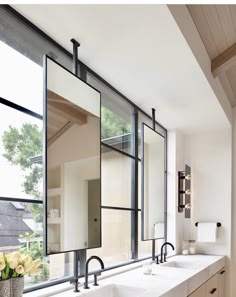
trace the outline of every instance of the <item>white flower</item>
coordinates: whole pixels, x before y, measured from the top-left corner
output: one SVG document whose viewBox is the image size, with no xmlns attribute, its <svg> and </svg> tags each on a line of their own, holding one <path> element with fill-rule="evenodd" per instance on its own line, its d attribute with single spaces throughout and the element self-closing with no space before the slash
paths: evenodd
<svg viewBox="0 0 236 297">
<path fill-rule="evenodd" d="M 23 274 L 24 272 L 24 267 L 22 265 L 18 265 L 15 269 L 16 273 L 19 274 Z"/>
<path fill-rule="evenodd" d="M 24 262 L 24 265 L 27 265 L 31 263 L 32 262 L 32 258 L 28 255 L 22 258 L 22 262 Z"/>
<path fill-rule="evenodd" d="M 29 273 L 30 271 L 34 266 L 32 262 L 28 264 L 25 264 L 24 267 L 25 273 Z"/>
<path fill-rule="evenodd" d="M 0 271 L 1 271 L 5 268 L 6 264 L 4 258 L 2 257 L 0 257 Z"/>
<path fill-rule="evenodd" d="M 18 251 L 12 253 L 12 257 L 17 259 L 19 263 L 20 262 L 22 261 L 20 252 Z"/>
<path fill-rule="evenodd" d="M 35 268 L 38 268 L 42 263 L 43 262 L 39 259 L 37 259 L 32 262 L 32 263 Z"/>
<path fill-rule="evenodd" d="M 17 257 L 10 257 L 8 260 L 9 266 L 11 269 L 15 269 L 19 264 Z"/>
<path fill-rule="evenodd" d="M 30 275 L 32 276 L 39 275 L 41 271 L 41 269 L 33 267 L 34 268 L 30 271 Z"/>
</svg>

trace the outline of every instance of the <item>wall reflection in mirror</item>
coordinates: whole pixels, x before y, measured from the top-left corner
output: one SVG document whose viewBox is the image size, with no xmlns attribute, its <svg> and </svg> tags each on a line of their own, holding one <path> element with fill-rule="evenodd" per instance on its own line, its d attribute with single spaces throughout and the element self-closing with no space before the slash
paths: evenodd
<svg viewBox="0 0 236 297">
<path fill-rule="evenodd" d="M 46 126 L 45 124 L 46 140 L 46 215 L 46 253 L 48 254 L 89 248 L 100 247 L 101 243 L 101 193 L 100 189 L 101 185 L 100 176 L 100 93 L 48 57 L 45 57 L 45 75 L 46 81 L 45 100 Z"/>
<path fill-rule="evenodd" d="M 142 127 L 142 240 L 149 240 L 153 239 L 164 238 L 165 234 L 165 162 L 165 141 L 164 137 L 145 124 L 143 122 Z"/>
</svg>

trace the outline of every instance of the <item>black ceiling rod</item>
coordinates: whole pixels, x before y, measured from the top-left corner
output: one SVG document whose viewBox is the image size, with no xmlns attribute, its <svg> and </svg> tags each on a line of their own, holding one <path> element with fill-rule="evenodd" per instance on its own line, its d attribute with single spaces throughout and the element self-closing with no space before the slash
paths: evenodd
<svg viewBox="0 0 236 297">
<path fill-rule="evenodd" d="M 72 44 L 73 42 L 73 71 L 76 76 L 78 76 L 78 48 L 80 47 L 80 43 L 73 38 L 74 39 L 71 39 Z"/>
<path fill-rule="evenodd" d="M 153 108 L 152 109 L 152 122 L 154 132 L 155 130 L 155 121 L 156 123 L 155 114 L 156 110 Z"/>
<path fill-rule="evenodd" d="M 74 250 L 74 280 L 71 282 L 74 283 L 75 289 L 74 287 L 74 292 L 80 292 L 79 289 L 79 267 L 80 257 L 80 253 L 77 249 L 75 252 Z M 80 43 L 75 40 L 76 39 L 71 39 L 71 41 L 73 44 L 73 71 L 76 76 L 78 76 L 78 48 L 80 47 Z"/>
</svg>

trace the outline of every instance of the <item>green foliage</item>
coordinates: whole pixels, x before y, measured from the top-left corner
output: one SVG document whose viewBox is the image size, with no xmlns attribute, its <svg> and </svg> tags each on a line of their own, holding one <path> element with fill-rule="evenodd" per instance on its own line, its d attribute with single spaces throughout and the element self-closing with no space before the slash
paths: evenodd
<svg viewBox="0 0 236 297">
<path fill-rule="evenodd" d="M 3 155 L 12 165 L 18 165 L 25 173 L 25 180 L 23 184 L 24 190 L 25 193 L 31 195 L 32 197 L 37 199 L 42 198 L 38 188 L 39 183 L 42 178 L 42 167 L 37 164 L 32 163 L 30 158 L 34 156 L 42 154 L 42 139 L 43 135 L 42 132 L 37 125 L 34 125 L 30 123 L 24 123 L 20 129 L 10 126 L 8 130 L 3 133 L 2 139 L 5 152 Z"/>
<path fill-rule="evenodd" d="M 4 258 L 4 262 L 5 260 L 6 265 L 4 269 L 4 270 L 1 271 L 1 275 L 0 279 L 5 280 L 9 279 L 10 277 L 10 268 L 5 255 L 3 256 Z"/>
<path fill-rule="evenodd" d="M 26 256 L 27 255 L 31 256 L 33 260 L 39 259 L 44 260 L 43 252 L 43 248 L 40 243 L 40 241 L 35 241 L 35 239 L 42 237 L 42 233 L 38 232 L 29 233 L 27 232 L 23 235 L 20 236 L 24 238 L 29 242 L 30 242 L 30 247 L 28 250 L 26 246 L 22 246 L 20 250 L 21 254 Z M 41 269 L 41 273 L 38 275 L 31 277 L 31 283 L 35 283 L 43 281 L 48 280 L 49 276 L 49 270 L 48 263 L 44 262 L 43 263 L 40 269 Z"/>
<path fill-rule="evenodd" d="M 104 107 L 102 107 L 101 112 L 101 135 L 102 139 L 104 139 L 129 133 L 131 129 L 129 124 L 124 120 L 114 113 L 108 109 Z"/>
<path fill-rule="evenodd" d="M 33 260 L 39 259 L 43 260 L 43 250 L 41 244 L 40 246 L 40 241 L 34 240 L 41 237 L 42 237 L 42 233 L 38 232 L 33 232 L 31 233 L 27 232 L 19 237 L 24 238 L 28 241 L 26 242 L 30 242 L 30 247 L 28 250 L 26 246 L 22 246 L 20 250 L 20 252 L 21 254 L 26 256 L 27 255 L 31 256 Z"/>
<path fill-rule="evenodd" d="M 41 199 L 41 193 L 39 190 L 39 184 L 42 178 L 42 166 L 37 164 L 32 163 L 30 158 L 42 154 L 42 140 L 43 136 L 42 132 L 37 125 L 34 125 L 30 123 L 24 123 L 20 129 L 10 126 L 9 126 L 8 130 L 3 133 L 2 140 L 5 151 L 3 155 L 11 164 L 19 166 L 24 173 L 23 191 L 34 199 Z M 22 246 L 20 252 L 24 255 L 30 255 L 33 260 L 38 259 L 43 260 L 43 248 L 40 242 L 40 238 L 42 238 L 42 233 L 38 232 L 27 233 L 19 237 L 25 238 L 30 244 L 29 250 L 26 246 Z M 31 204 L 25 203 L 24 205 L 33 216 L 35 222 L 42 223 L 43 220 L 42 205 L 38 204 Z M 44 263 L 42 266 L 40 275 L 31 277 L 30 281 L 34 283 L 46 280 L 49 278 L 49 272 L 48 263 Z M 39 241 L 36 240 L 38 237 Z"/>
<path fill-rule="evenodd" d="M 23 185 L 24 192 L 30 196 L 35 199 L 41 199 L 41 193 L 38 188 L 40 182 L 42 178 L 42 166 L 37 164 L 32 163 L 30 158 L 34 156 L 42 154 L 42 136 L 43 138 L 42 130 L 40 130 L 38 126 L 30 123 L 24 123 L 20 129 L 14 128 L 16 127 L 9 126 L 8 130 L 3 132 L 2 140 L 5 151 L 3 155 L 11 164 L 19 166 L 24 173 L 24 180 Z M 26 208 L 32 213 L 36 222 L 42 222 L 42 212 L 40 206 L 35 204 L 25 204 Z"/>
</svg>

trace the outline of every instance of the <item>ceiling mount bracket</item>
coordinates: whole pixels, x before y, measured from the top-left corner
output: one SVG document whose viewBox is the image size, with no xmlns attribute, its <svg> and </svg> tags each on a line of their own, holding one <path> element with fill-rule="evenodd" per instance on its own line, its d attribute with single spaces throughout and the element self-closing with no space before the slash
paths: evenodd
<svg viewBox="0 0 236 297">
<path fill-rule="evenodd" d="M 78 75 L 78 48 L 80 47 L 80 43 L 73 38 L 72 37 L 71 41 L 73 44 L 73 71 L 76 76 Z"/>
</svg>

